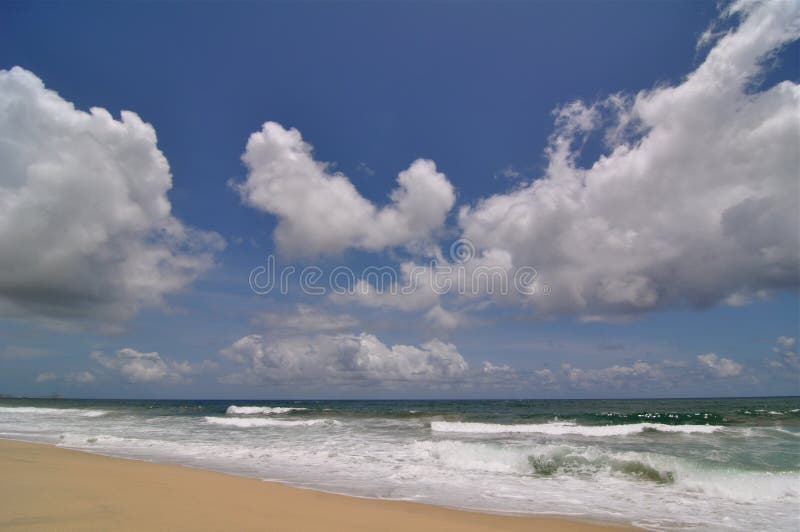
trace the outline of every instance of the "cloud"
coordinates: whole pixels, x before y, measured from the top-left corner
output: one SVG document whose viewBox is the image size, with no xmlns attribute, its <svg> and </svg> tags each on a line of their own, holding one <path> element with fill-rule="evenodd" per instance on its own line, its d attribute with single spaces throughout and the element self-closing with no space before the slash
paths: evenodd
<svg viewBox="0 0 800 532">
<path fill-rule="evenodd" d="M 541 383 L 546 385 L 548 384 L 552 384 L 556 382 L 556 378 L 554 373 L 550 369 L 544 368 L 545 369 L 538 370 L 534 372 L 534 375 L 540 379 Z"/>
<path fill-rule="evenodd" d="M 38 374 L 34 381 L 37 383 L 44 383 L 52 381 L 58 379 L 58 377 L 55 373 L 51 372 L 45 372 Z"/>
<path fill-rule="evenodd" d="M 466 324 L 468 320 L 464 314 L 448 310 L 439 305 L 436 305 L 426 312 L 425 315 L 426 322 L 435 329 L 448 330 L 453 330 Z"/>
<path fill-rule="evenodd" d="M 433 284 L 435 272 L 428 266 L 418 265 L 410 261 L 404 261 L 400 265 L 398 277 L 396 270 L 389 268 L 383 269 L 377 268 L 366 273 L 362 278 L 357 280 L 354 289 L 343 294 L 331 293 L 331 300 L 336 303 L 343 304 L 353 303 L 366 307 L 392 309 L 406 311 L 414 311 L 432 308 L 439 302 L 439 294 Z"/>
<path fill-rule="evenodd" d="M 314 159 L 311 145 L 305 142 L 297 128 L 286 129 L 276 122 L 266 122 L 261 130 L 251 135 L 242 158 L 248 170 L 246 181 L 231 184 L 239 193 L 244 204 L 275 216 L 279 219 L 274 237 L 281 251 L 287 255 L 307 257 L 340 253 L 349 248 L 377 251 L 430 239 L 443 224 L 455 201 L 455 195 L 452 185 L 431 160 L 418 159 L 397 176 L 398 187 L 390 194 L 391 204 L 379 208 L 360 194 L 344 174 L 330 172 L 330 165 Z"/>
<path fill-rule="evenodd" d="M 488 361 L 484 361 L 482 371 L 486 374 L 490 375 L 503 374 L 516 374 L 515 370 L 510 366 L 506 364 L 496 365 Z"/>
<path fill-rule="evenodd" d="M 70 373 L 65 376 L 64 380 L 69 383 L 82 384 L 86 384 L 94 382 L 96 379 L 92 373 L 87 371 L 79 372 Z"/>
<path fill-rule="evenodd" d="M 495 174 L 495 180 L 499 176 L 508 179 L 512 180 L 516 180 L 522 177 L 522 173 L 518 170 L 512 165 L 508 165 L 500 170 L 498 174 Z"/>
<path fill-rule="evenodd" d="M 61 377 L 57 374 L 53 372 L 45 372 L 38 374 L 34 381 L 37 383 L 45 383 L 60 380 L 68 384 L 77 385 L 89 384 L 95 382 L 96 378 L 91 372 L 87 371 L 75 372 L 69 373 Z"/>
<path fill-rule="evenodd" d="M 664 377 L 662 370 L 657 366 L 643 361 L 638 361 L 629 366 L 616 365 L 598 369 L 584 369 L 575 367 L 568 363 L 562 363 L 561 370 L 568 383 L 577 388 L 586 388 L 597 386 L 605 388 L 610 387 L 621 388 L 629 385 L 634 381 L 643 379 L 648 380 L 660 379 Z"/>
<path fill-rule="evenodd" d="M 776 339 L 776 346 L 771 350 L 778 355 L 778 359 L 772 359 L 768 361 L 768 365 L 773 368 L 783 370 L 792 370 L 796 371 L 800 370 L 800 358 L 795 347 L 796 341 L 795 337 L 781 336 Z"/>
<path fill-rule="evenodd" d="M 432 310 L 441 305 L 442 297 L 449 296 L 461 304 L 488 296 L 499 301 L 506 301 L 509 293 L 515 289 L 515 284 L 523 277 L 517 276 L 516 281 L 510 254 L 504 251 L 490 250 L 480 256 L 461 262 L 452 247 L 450 261 L 438 248 L 431 246 L 420 251 L 418 255 L 428 257 L 427 263 L 419 264 L 412 261 L 400 262 L 399 275 L 397 271 L 388 267 L 372 269 L 356 282 L 354 290 L 342 295 L 332 294 L 332 300 L 339 303 L 354 303 L 365 307 L 391 309 L 405 311 Z M 459 312 L 461 325 L 466 322 L 466 315 Z M 477 305 L 484 305 L 486 301 L 478 301 Z"/>
<path fill-rule="evenodd" d="M 322 309 L 306 305 L 298 304 L 293 312 L 272 312 L 262 314 L 253 321 L 257 324 L 263 324 L 273 330 L 305 333 L 336 331 L 355 328 L 360 324 L 358 319 L 350 315 L 341 313 L 331 314 Z"/>
<path fill-rule="evenodd" d="M 740 25 L 717 40 L 701 65 L 677 86 L 661 86 L 630 96 L 619 94 L 592 104 L 576 101 L 555 110 L 556 126 L 546 151 L 548 165 L 544 177 L 512 192 L 495 195 L 459 210 L 458 221 L 464 236 L 477 246 L 476 260 L 498 250 L 508 254 L 514 267 L 534 266 L 551 295 L 513 296 L 535 307 L 539 315 L 576 314 L 586 319 L 617 319 L 671 306 L 707 306 L 726 301 L 739 305 L 769 292 L 800 286 L 798 227 L 800 223 L 800 184 L 798 180 L 800 131 L 797 110 L 800 105 L 800 87 L 791 80 L 760 88 L 766 59 L 800 36 L 800 15 L 793 1 L 735 2 L 728 11 L 742 16 Z M 603 133 L 608 151 L 589 164 L 582 164 L 580 148 L 589 134 Z"/>
<path fill-rule="evenodd" d="M 164 360 L 158 352 L 140 352 L 130 348 L 123 348 L 118 350 L 114 356 L 107 356 L 98 351 L 91 353 L 90 358 L 105 368 L 116 371 L 127 381 L 133 383 L 150 383 L 162 381 L 181 382 L 187 377 L 215 367 L 217 365 L 210 361 L 204 361 L 198 364 L 193 364 L 187 361 Z"/>
<path fill-rule="evenodd" d="M 0 196 L 0 315 L 62 320 L 85 319 L 112 321 L 127 319 L 142 307 L 164 305 L 164 296 L 184 288 L 213 264 L 213 254 L 225 244 L 217 234 L 186 227 L 172 215 L 167 193 L 172 185 L 168 162 L 157 146 L 155 130 L 135 113 L 125 110 L 117 121 L 105 109 L 94 107 L 87 114 L 45 87 L 41 79 L 20 67 L 0 71 Z"/>
<path fill-rule="evenodd" d="M 376 173 L 366 162 L 362 161 L 361 160 L 356 167 L 357 171 L 370 176 L 374 176 Z"/>
<path fill-rule="evenodd" d="M 271 382 L 308 382 L 342 384 L 365 383 L 388 385 L 403 383 L 433 383 L 450 381 L 466 374 L 468 365 L 454 345 L 438 340 L 432 340 L 419 346 L 401 345 L 387 346 L 372 334 L 362 333 L 357 335 L 347 334 L 322 334 L 310 337 L 298 336 L 270 341 L 262 335 L 255 334 L 243 337 L 221 352 L 223 356 L 245 366 L 244 371 L 227 379 L 232 382 L 238 380 L 252 383 Z"/>
<path fill-rule="evenodd" d="M 793 337 L 781 336 L 777 338 L 776 342 L 780 348 L 787 349 L 792 349 L 796 343 L 796 339 Z"/>
<path fill-rule="evenodd" d="M 702 355 L 698 355 L 697 359 L 701 366 L 708 370 L 715 376 L 724 378 L 727 377 L 733 377 L 739 375 L 743 369 L 742 365 L 727 358 L 720 358 L 714 352 Z"/>
<path fill-rule="evenodd" d="M 744 369 L 742 365 L 726 358 L 720 358 L 714 353 L 697 356 L 697 366 L 690 366 L 688 362 L 668 359 L 649 362 L 639 360 L 629 364 L 617 364 L 596 368 L 585 368 L 576 366 L 569 362 L 561 362 L 560 371 L 555 372 L 548 368 L 536 369 L 524 369 L 484 362 L 482 370 L 484 378 L 480 379 L 477 375 L 470 375 L 471 382 L 502 383 L 505 387 L 521 390 L 534 390 L 546 387 L 551 390 L 579 390 L 584 391 L 635 390 L 651 393 L 655 390 L 673 392 L 677 389 L 686 389 L 686 384 L 702 385 L 704 376 L 697 371 L 698 367 L 708 374 L 722 378 L 735 377 L 741 375 Z"/>
</svg>

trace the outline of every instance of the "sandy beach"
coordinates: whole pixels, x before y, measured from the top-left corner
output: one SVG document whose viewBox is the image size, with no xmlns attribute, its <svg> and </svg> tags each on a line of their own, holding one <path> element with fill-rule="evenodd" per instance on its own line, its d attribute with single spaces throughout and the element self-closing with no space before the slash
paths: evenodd
<svg viewBox="0 0 800 532">
<path fill-rule="evenodd" d="M 613 530 L 622 528 L 557 518 L 501 516 L 443 508 L 424 504 L 356 498 L 294 488 L 275 483 L 170 465 L 106 457 L 47 445 L 0 440 L 0 468 L 3 478 L 0 488 L 0 530 L 192 530 L 391 531 L 506 531 L 543 530 L 567 532 Z"/>
</svg>

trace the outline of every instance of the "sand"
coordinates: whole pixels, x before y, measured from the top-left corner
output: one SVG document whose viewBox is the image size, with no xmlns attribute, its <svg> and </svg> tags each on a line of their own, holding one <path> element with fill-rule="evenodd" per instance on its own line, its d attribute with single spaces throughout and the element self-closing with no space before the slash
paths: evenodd
<svg viewBox="0 0 800 532">
<path fill-rule="evenodd" d="M 312 531 L 445 532 L 548 530 L 557 531 L 602 531 L 622 528 L 557 518 L 500 516 L 414 503 L 358 498 L 295 488 L 276 483 L 171 465 L 108 457 L 46 445 L 0 440 L 0 530 L 151 530 Z"/>
</svg>

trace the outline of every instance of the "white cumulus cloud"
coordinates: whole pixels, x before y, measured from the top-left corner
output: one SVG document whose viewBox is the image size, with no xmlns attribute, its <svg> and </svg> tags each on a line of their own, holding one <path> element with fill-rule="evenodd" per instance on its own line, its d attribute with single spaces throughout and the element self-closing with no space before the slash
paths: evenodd
<svg viewBox="0 0 800 532">
<path fill-rule="evenodd" d="M 339 253 L 350 248 L 378 251 L 431 238 L 442 225 L 455 200 L 453 187 L 444 175 L 438 171 L 433 161 L 419 158 L 397 176 L 398 187 L 391 192 L 389 205 L 380 208 L 361 195 L 344 174 L 330 171 L 330 165 L 314 159 L 311 145 L 305 142 L 297 129 L 287 129 L 275 122 L 266 122 L 261 130 L 251 135 L 242 158 L 248 170 L 246 181 L 233 185 L 245 204 L 276 216 L 279 221 L 274 237 L 280 249 L 289 256 L 312 256 Z"/>
<path fill-rule="evenodd" d="M 16 66 L 10 70 L 0 70 L 0 266 L 0 315 L 49 319 L 97 319 L 110 321 L 128 318 L 141 307 L 162 305 L 164 295 L 181 289 L 213 265 L 213 253 L 225 244 L 218 235 L 189 228 L 173 216 L 167 193 L 173 184 L 167 159 L 158 148 L 155 130 L 135 113 L 124 110 L 118 120 L 102 107 L 83 112 L 54 92 L 32 73 Z"/>
<path fill-rule="evenodd" d="M 632 97 L 619 94 L 597 103 L 573 102 L 556 110 L 556 127 L 546 152 L 549 162 L 545 175 L 520 189 L 490 197 L 459 211 L 459 223 L 464 236 L 477 246 L 478 258 L 499 250 L 510 255 L 514 267 L 534 266 L 540 274 L 539 280 L 550 287 L 550 295 L 527 297 L 541 315 L 576 314 L 586 319 L 611 319 L 675 305 L 707 306 L 726 301 L 739 305 L 770 291 L 796 287 L 800 284 L 798 232 L 800 221 L 800 119 L 800 86 L 788 80 L 763 88 L 756 83 L 764 76 L 765 60 L 800 36 L 800 14 L 795 1 L 734 2 L 728 14 L 741 16 L 741 23 L 716 41 L 702 64 L 679 84 L 642 91 Z M 580 149 L 587 134 L 604 132 L 608 152 L 587 165 L 579 162 Z"/>
<path fill-rule="evenodd" d="M 223 356 L 244 365 L 244 371 L 234 378 L 249 382 L 292 382 L 305 381 L 335 383 L 369 383 L 382 384 L 405 383 L 432 383 L 451 380 L 464 375 L 468 369 L 468 364 L 453 345 L 439 340 L 432 340 L 419 346 L 403 345 L 386 345 L 371 333 L 355 334 L 322 334 L 310 337 L 300 336 L 270 340 L 261 335 L 255 334 L 243 337 L 221 352 Z"/>
<path fill-rule="evenodd" d="M 714 352 L 702 355 L 698 355 L 697 359 L 701 366 L 709 371 L 714 375 L 718 377 L 733 377 L 739 375 L 743 369 L 742 365 L 730 359 L 718 357 Z"/>
<path fill-rule="evenodd" d="M 124 348 L 117 350 L 114 356 L 107 356 L 100 352 L 91 353 L 90 358 L 105 368 L 116 371 L 126 380 L 132 383 L 149 383 L 163 381 L 171 381 L 175 382 L 182 381 L 187 377 L 217 366 L 212 361 L 204 361 L 195 365 L 187 361 L 164 360 L 158 352 L 140 352 L 131 348 Z"/>
</svg>

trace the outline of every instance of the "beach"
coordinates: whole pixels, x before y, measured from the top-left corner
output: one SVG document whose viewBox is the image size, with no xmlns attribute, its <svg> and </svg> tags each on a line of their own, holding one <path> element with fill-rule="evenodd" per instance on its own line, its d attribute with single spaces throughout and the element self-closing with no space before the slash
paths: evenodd
<svg viewBox="0 0 800 532">
<path fill-rule="evenodd" d="M 460 530 L 481 525 L 484 514 L 527 517 L 535 521 L 487 517 L 490 528 L 528 526 L 546 516 L 592 523 L 629 525 L 656 530 L 796 530 L 800 480 L 796 451 L 800 428 L 800 398 L 722 399 L 721 400 L 379 401 L 300 401 L 7 399 L 0 401 L 0 439 L 48 444 L 44 447 L 5 443 L 2 450 L 3 496 L 0 529 L 11 519 L 34 523 L 59 507 L 55 521 L 66 523 L 78 514 L 100 519 L 106 509 L 115 522 L 146 519 L 186 519 L 189 515 L 213 529 L 236 517 L 238 530 L 250 519 L 258 529 L 282 516 L 307 516 L 302 529 L 314 530 L 316 515 L 327 529 L 333 516 L 342 516 L 341 530 L 357 529 L 368 508 L 391 516 L 385 522 L 400 522 L 392 512 L 411 507 L 418 519 L 440 517 Z M 374 520 L 362 525 L 374 529 Z"/>
<path fill-rule="evenodd" d="M 4 473 L 0 487 L 0 530 L 200 530 L 385 531 L 508 531 L 541 530 L 568 532 L 614 530 L 623 528 L 548 517 L 515 517 L 464 511 L 416 503 L 359 498 L 289 487 L 276 483 L 171 465 L 108 457 L 41 444 L 0 440 L 0 470 Z"/>
</svg>

